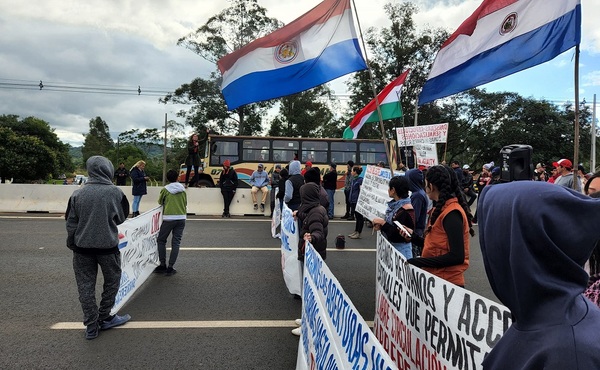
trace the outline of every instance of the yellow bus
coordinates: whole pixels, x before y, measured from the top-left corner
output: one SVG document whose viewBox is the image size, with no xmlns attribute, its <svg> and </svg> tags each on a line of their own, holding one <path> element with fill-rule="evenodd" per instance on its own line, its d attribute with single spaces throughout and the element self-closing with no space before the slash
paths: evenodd
<svg viewBox="0 0 600 370">
<path fill-rule="evenodd" d="M 314 167 L 318 167 L 323 175 L 328 169 L 331 162 L 337 163 L 338 181 L 338 188 L 343 188 L 347 168 L 346 163 L 351 160 L 357 165 L 365 167 L 369 164 L 375 165 L 379 162 L 384 162 L 386 167 L 390 169 L 383 140 L 358 139 L 352 140 L 333 138 L 299 138 L 277 137 L 231 136 L 209 135 L 205 150 L 201 158 L 201 166 L 203 170 L 200 174 L 197 186 L 202 187 L 217 187 L 223 161 L 228 160 L 237 173 L 239 181 L 239 188 L 249 188 L 249 179 L 252 173 L 256 170 L 259 163 L 264 164 L 265 169 L 270 175 L 276 164 L 281 164 L 283 169 L 291 160 L 298 159 L 302 164 L 302 169 L 307 161 L 311 161 Z M 182 164 L 180 168 L 179 181 L 185 182 L 186 165 Z M 395 153 L 395 141 L 390 140 L 391 153 Z M 394 162 L 391 168 L 395 168 Z"/>
</svg>

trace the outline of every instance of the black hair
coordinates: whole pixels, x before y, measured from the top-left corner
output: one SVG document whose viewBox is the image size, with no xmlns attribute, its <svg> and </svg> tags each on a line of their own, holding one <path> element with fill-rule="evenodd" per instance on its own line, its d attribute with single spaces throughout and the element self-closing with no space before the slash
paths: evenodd
<svg viewBox="0 0 600 370">
<path fill-rule="evenodd" d="M 431 215 L 430 222 L 426 232 L 430 231 L 432 226 L 439 216 L 446 201 L 452 198 L 456 198 L 466 215 L 468 223 L 470 235 L 474 237 L 475 233 L 472 227 L 472 215 L 468 205 L 464 197 L 462 189 L 458 181 L 456 173 L 450 167 L 443 165 L 437 165 L 429 168 L 425 177 L 427 182 L 428 183 L 436 186 L 439 192 L 439 199 L 435 202 L 435 206 Z"/>
<path fill-rule="evenodd" d="M 352 166 L 352 170 L 357 173 L 356 174 L 360 175 L 362 172 L 362 167 L 360 166 L 354 166 L 353 168 Z"/>
<path fill-rule="evenodd" d="M 409 183 L 408 179 L 404 176 L 394 176 L 389 182 L 389 187 L 390 189 L 394 189 L 399 198 L 404 199 L 408 197 L 409 195 Z"/>
<path fill-rule="evenodd" d="M 591 194 L 588 194 L 590 184 L 593 179 L 600 177 L 600 171 L 595 173 L 586 181 L 584 188 L 584 193 L 591 196 Z"/>
<path fill-rule="evenodd" d="M 178 172 L 175 170 L 172 169 L 168 171 L 166 175 L 167 180 L 172 183 L 172 182 L 176 182 L 178 177 Z"/>
<path fill-rule="evenodd" d="M 315 183 L 320 185 L 321 180 L 320 175 L 319 169 L 315 167 L 314 167 L 312 168 L 311 168 L 305 172 L 304 177 L 306 183 Z"/>
</svg>

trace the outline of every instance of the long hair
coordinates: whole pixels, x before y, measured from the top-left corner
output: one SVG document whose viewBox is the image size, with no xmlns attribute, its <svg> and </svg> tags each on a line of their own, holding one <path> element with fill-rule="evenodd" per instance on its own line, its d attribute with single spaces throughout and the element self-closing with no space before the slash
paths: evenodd
<svg viewBox="0 0 600 370">
<path fill-rule="evenodd" d="M 188 144 L 192 144 L 193 140 L 193 136 L 197 136 L 199 140 L 198 134 L 196 133 L 192 133 L 189 138 L 188 140 Z"/>
<path fill-rule="evenodd" d="M 428 183 L 436 186 L 439 191 L 439 198 L 435 203 L 435 207 L 431 215 L 430 222 L 426 231 L 428 233 L 435 222 L 441 213 L 444 206 L 449 199 L 453 198 L 457 198 L 458 202 L 462 208 L 466 215 L 469 228 L 469 232 L 471 236 L 476 235 L 472 227 L 472 215 L 468 205 L 464 197 L 462 190 L 455 172 L 447 166 L 441 165 L 437 165 L 429 168 L 425 178 Z"/>
<path fill-rule="evenodd" d="M 142 164 L 144 164 L 145 166 L 146 162 L 142 160 L 137 161 L 135 164 L 134 164 L 130 170 L 130 173 L 135 167 L 140 168 L 138 167 Z"/>
</svg>

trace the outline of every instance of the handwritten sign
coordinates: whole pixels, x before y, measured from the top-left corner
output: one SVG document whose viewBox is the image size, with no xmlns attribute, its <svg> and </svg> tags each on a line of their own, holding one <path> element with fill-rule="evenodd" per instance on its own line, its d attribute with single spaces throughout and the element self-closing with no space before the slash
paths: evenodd
<svg viewBox="0 0 600 370">
<path fill-rule="evenodd" d="M 365 172 L 357 203 L 356 210 L 366 218 L 366 219 L 371 220 L 375 217 L 385 218 L 385 212 L 387 208 L 387 204 L 391 199 L 388 194 L 389 182 L 393 175 L 389 169 L 369 165 Z"/>
<path fill-rule="evenodd" d="M 417 166 L 424 165 L 422 166 L 430 167 L 438 164 L 438 156 L 437 151 L 436 144 L 415 144 L 414 149 L 416 154 Z"/>
<path fill-rule="evenodd" d="M 442 123 L 440 124 L 402 127 L 396 128 L 397 142 L 398 147 L 411 146 L 418 144 L 423 144 L 446 143 L 448 131 L 448 123 Z"/>
</svg>

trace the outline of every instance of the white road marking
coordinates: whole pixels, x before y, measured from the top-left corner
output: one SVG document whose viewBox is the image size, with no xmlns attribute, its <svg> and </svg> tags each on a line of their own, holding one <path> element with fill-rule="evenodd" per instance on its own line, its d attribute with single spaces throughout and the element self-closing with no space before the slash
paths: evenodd
<svg viewBox="0 0 600 370">
<path fill-rule="evenodd" d="M 130 321 L 123 325 L 114 329 L 175 329 L 198 328 L 278 328 L 297 327 L 294 320 L 241 320 L 237 321 Z M 80 322 L 58 322 L 49 328 L 53 330 L 79 330 L 84 329 L 84 325 Z M 373 328 L 373 321 L 367 321 L 368 326 Z"/>
</svg>

